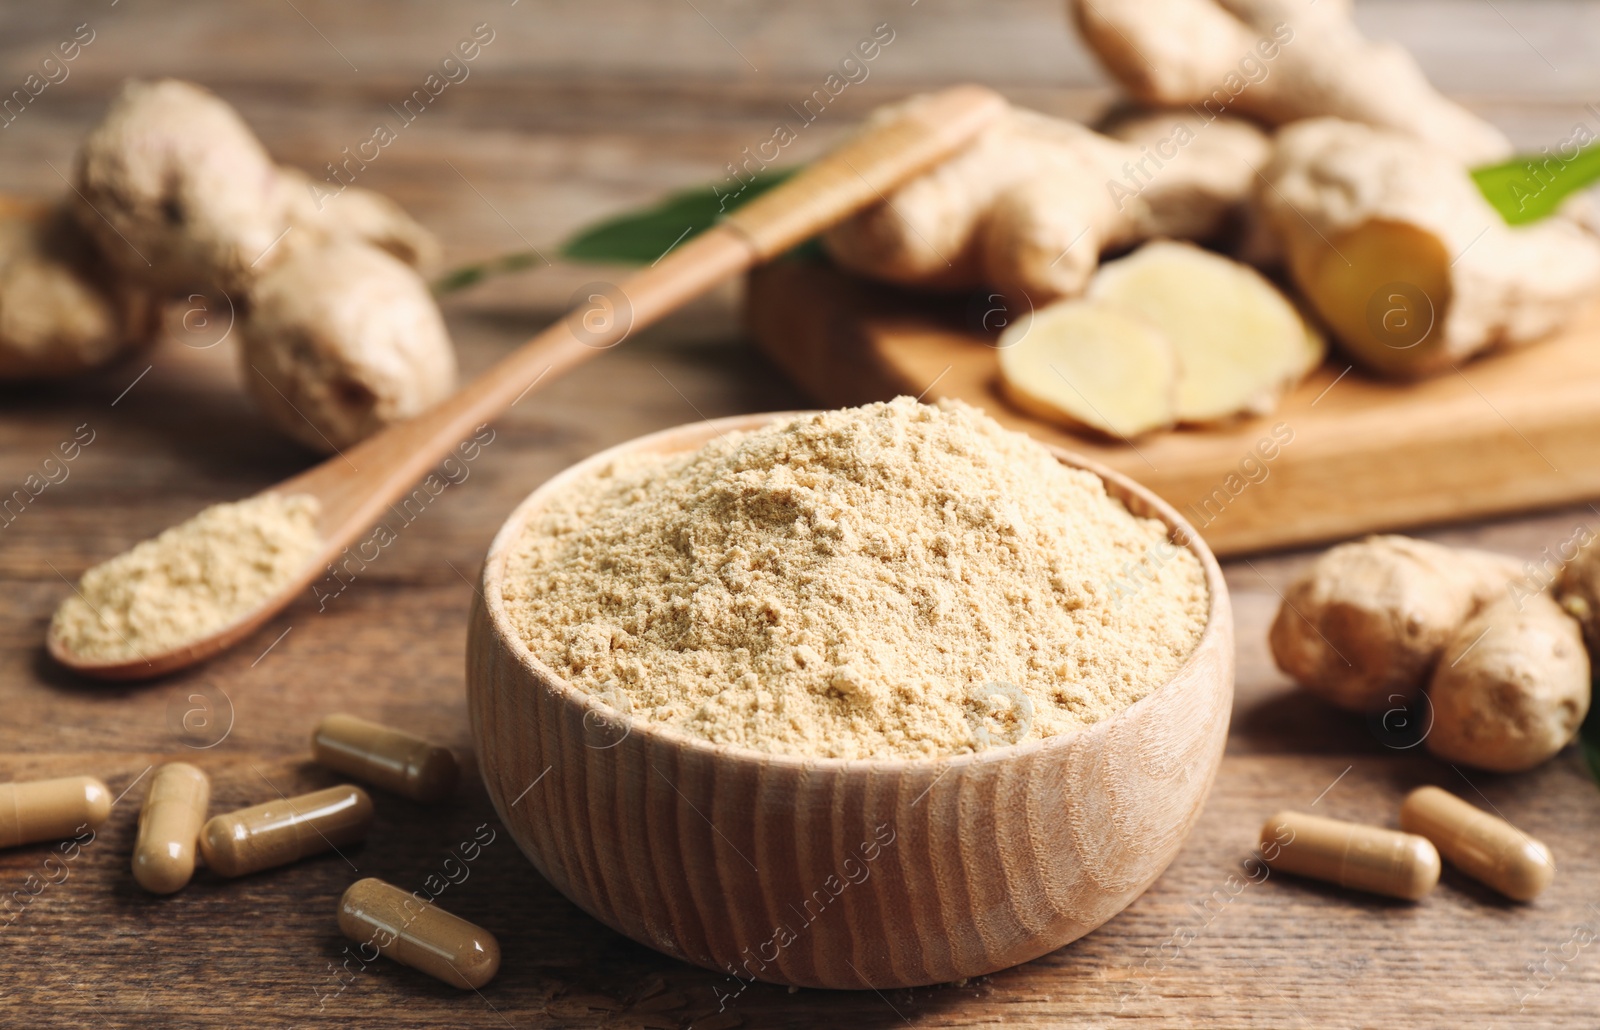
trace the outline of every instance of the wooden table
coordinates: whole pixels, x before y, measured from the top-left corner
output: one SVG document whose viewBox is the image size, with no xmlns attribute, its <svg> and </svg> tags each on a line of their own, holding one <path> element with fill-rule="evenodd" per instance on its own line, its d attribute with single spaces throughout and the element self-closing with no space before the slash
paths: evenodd
<svg viewBox="0 0 1600 1030">
<path fill-rule="evenodd" d="M 472 469 L 324 610 L 303 602 L 217 662 L 150 685 L 106 686 L 72 679 L 45 659 L 40 643 L 50 612 L 80 571 L 216 501 L 248 495 L 312 459 L 271 433 L 242 398 L 228 343 L 205 350 L 173 344 L 78 383 L 0 391 L 0 489 L 8 493 L 81 425 L 95 435 L 64 481 L 50 487 L 0 533 L 0 779 L 93 773 L 127 795 L 75 862 L 47 865 L 53 845 L 0 853 L 1 1026 L 177 1027 L 375 1025 L 667 1027 L 1243 1025 L 1595 1026 L 1600 994 L 1600 798 L 1573 750 L 1526 776 L 1461 775 L 1387 733 L 1300 696 L 1272 666 L 1263 639 L 1280 590 L 1309 556 L 1264 556 L 1228 565 L 1239 629 L 1239 688 L 1227 757 L 1204 817 L 1177 862 L 1147 894 L 1096 934 L 1031 964 L 970 982 L 883 994 L 803 991 L 756 985 L 719 1012 L 719 976 L 669 960 L 600 926 L 554 892 L 516 851 L 471 775 L 455 804 L 431 811 L 385 796 L 366 846 L 232 883 L 202 873 L 185 892 L 159 900 L 136 889 L 127 868 L 142 777 L 154 762 L 184 758 L 211 771 L 219 810 L 334 782 L 308 761 L 306 735 L 320 713 L 343 709 L 424 731 L 469 754 L 462 684 L 465 616 L 478 564 L 497 524 L 542 479 L 599 447 L 694 418 L 804 404 L 741 340 L 730 289 L 518 404 Z M 0 133 L 0 190 L 56 193 L 77 141 L 125 74 L 198 77 L 238 105 L 280 159 L 315 169 L 358 141 L 477 22 L 497 33 L 473 68 L 365 172 L 361 183 L 392 193 L 445 238 L 452 262 L 533 244 L 547 253 L 570 228 L 677 186 L 715 180 L 875 24 L 890 23 L 896 42 L 792 147 L 795 161 L 819 152 L 873 105 L 910 89 L 977 77 L 1045 110 L 1087 116 L 1109 97 L 1049 0 L 962 6 L 951 0 L 820 4 L 644 3 L 404 5 L 257 0 L 206 16 L 176 4 L 10 5 L 0 17 L 0 82 L 7 91 L 79 23 L 96 33 L 67 78 Z M 1393 904 L 1278 876 L 1252 883 L 1245 865 L 1260 821 L 1281 806 L 1391 823 L 1404 790 L 1430 781 L 1496 807 L 1554 847 L 1561 874 L 1534 905 L 1510 906 L 1452 872 L 1422 905 Z M 1600 70 L 1584 56 L 1600 7 L 1403 1 L 1361 11 L 1368 29 L 1412 44 L 1430 72 L 1530 144 L 1562 138 L 1600 93 Z M 500 978 L 474 997 L 388 964 L 353 961 L 333 922 L 334 901 L 358 871 L 410 886 L 453 875 L 442 903 L 497 933 L 506 955 Z M 550 319 L 578 287 L 617 271 L 557 265 L 453 299 L 447 311 L 468 372 L 477 370 Z M 1598 517 L 1585 507 L 1427 534 L 1535 558 Z M 462 845 L 491 831 L 496 837 L 471 864 L 447 863 Z"/>
</svg>

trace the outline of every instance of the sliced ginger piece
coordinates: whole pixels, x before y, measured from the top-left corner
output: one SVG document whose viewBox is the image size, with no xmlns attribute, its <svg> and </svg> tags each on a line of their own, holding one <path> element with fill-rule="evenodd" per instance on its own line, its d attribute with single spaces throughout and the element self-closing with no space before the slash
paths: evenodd
<svg viewBox="0 0 1600 1030">
<path fill-rule="evenodd" d="M 1180 371 L 1176 404 L 1176 420 L 1187 423 L 1212 423 L 1243 412 L 1268 412 L 1282 393 L 1322 361 L 1323 343 L 1282 293 L 1253 268 L 1187 243 L 1157 240 L 1129 256 L 1104 265 L 1089 286 L 1088 298 L 1146 319 L 1171 341 Z"/>
<path fill-rule="evenodd" d="M 1174 423 L 1179 364 L 1165 335 L 1144 320 L 1106 305 L 1070 299 L 1042 308 L 1008 328 L 999 340 L 1002 391 L 1017 407 L 1050 421 L 1086 427 L 1124 440 Z"/>
</svg>

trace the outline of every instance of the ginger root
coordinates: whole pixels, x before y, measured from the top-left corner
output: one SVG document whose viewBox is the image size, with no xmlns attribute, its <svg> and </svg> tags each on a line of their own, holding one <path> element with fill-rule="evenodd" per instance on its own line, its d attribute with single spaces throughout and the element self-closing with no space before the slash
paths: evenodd
<svg viewBox="0 0 1600 1030">
<path fill-rule="evenodd" d="M 236 111 L 213 94 L 188 82 L 170 80 L 130 81 L 80 148 L 76 178 L 80 222 L 124 275 L 166 295 L 213 290 L 240 293 L 253 276 L 252 271 L 286 227 L 288 197 L 282 190 L 275 164 Z"/>
<path fill-rule="evenodd" d="M 166 296 L 193 291 L 225 295 L 243 314 L 241 355 L 251 391 L 271 421 L 285 433 L 323 452 L 346 446 L 396 420 L 412 416 L 453 390 L 456 369 L 451 343 L 426 285 L 414 269 L 436 264 L 439 248 L 433 237 L 390 200 L 365 189 L 348 188 L 318 206 L 304 173 L 276 165 L 239 115 L 225 102 L 198 86 L 177 80 L 129 83 L 85 142 L 77 165 L 78 220 L 126 277 Z"/>
<path fill-rule="evenodd" d="M 1593 653 L 1600 654 L 1600 542 L 1591 537 L 1562 568 L 1556 589 L 1557 598 L 1562 606 L 1580 625 L 1588 648 Z"/>
<path fill-rule="evenodd" d="M 1512 558 L 1478 551 L 1457 550 L 1395 534 L 1339 545 L 1324 553 L 1286 592 L 1268 637 L 1276 664 L 1305 689 L 1341 707 L 1367 713 L 1414 697 L 1421 689 L 1459 625 L 1511 586 L 1521 572 Z"/>
<path fill-rule="evenodd" d="M 1211 117 L 1186 107 L 1158 109 L 1119 106 L 1100 120 L 1097 131 L 1139 149 L 1139 159 L 1123 170 L 1122 186 L 1133 189 L 1148 185 L 1144 196 L 1162 236 L 1190 240 L 1209 240 L 1220 233 L 1231 237 L 1245 226 L 1227 223 L 1241 222 L 1251 215 L 1255 207 L 1242 201 L 1254 189 L 1256 172 L 1271 157 L 1272 141 L 1255 123 L 1226 115 Z M 1183 188 L 1159 188 L 1155 179 L 1164 169 L 1162 155 L 1193 146 L 1194 159 L 1180 164 Z"/>
<path fill-rule="evenodd" d="M 1526 770 L 1550 758 L 1573 738 L 1590 705 L 1590 665 L 1578 621 L 1546 594 L 1530 588 L 1517 561 L 1509 556 L 1445 546 L 1399 536 L 1378 536 L 1330 548 L 1287 591 L 1268 638 L 1276 663 L 1305 689 L 1349 710 L 1368 713 L 1408 705 L 1426 684 L 1430 716 L 1421 721 L 1426 747 L 1441 759 L 1496 771 Z"/>
<path fill-rule="evenodd" d="M 160 318 L 159 307 L 148 293 L 115 280 L 88 236 L 77 226 L 64 204 L 34 204 L 0 200 L 0 381 L 60 378 L 96 368 L 153 341 Z"/>
<path fill-rule="evenodd" d="M 324 245 L 294 246 L 252 286 L 250 312 L 242 325 L 241 372 L 260 407 L 281 429 L 309 447 L 324 451 L 348 447 L 388 424 L 415 415 L 448 395 L 456 378 L 456 361 L 445 326 L 425 284 L 403 263 L 377 246 L 355 239 L 340 239 Z"/>
<path fill-rule="evenodd" d="M 313 198 L 310 178 L 297 169 L 279 166 L 280 186 L 288 193 L 288 220 L 295 228 L 324 239 L 349 239 L 369 242 L 425 275 L 437 269 L 441 260 L 441 247 L 433 234 L 417 223 L 393 200 L 375 191 L 347 185 L 340 193 L 319 205 Z"/>
<path fill-rule="evenodd" d="M 1566 323 L 1600 286 L 1600 241 L 1563 216 L 1524 226 L 1509 227 L 1481 195 L 1465 169 L 1448 152 L 1401 134 L 1334 119 L 1317 119 L 1284 127 L 1263 175 L 1268 185 L 1257 193 L 1266 221 L 1281 235 L 1294 281 L 1351 355 L 1375 371 L 1400 378 L 1441 371 L 1489 347 L 1535 340 Z"/>
<path fill-rule="evenodd" d="M 1427 143 L 1463 164 L 1485 163 L 1510 155 L 1509 141 L 1496 128 L 1436 92 L 1403 48 L 1365 39 L 1351 21 L 1349 0 L 1323 0 L 1313 5 L 1300 0 L 1069 0 L 1069 10 L 1086 42 L 1109 73 L 1141 103 L 1162 106 L 1193 105 L 1208 114 L 1241 113 L 1274 125 L 1327 115 L 1402 133 Z"/>
<path fill-rule="evenodd" d="M 278 244 L 293 230 L 327 239 L 352 237 L 372 241 L 419 268 L 437 256 L 438 246 L 431 235 L 391 201 L 367 190 L 349 187 L 318 210 L 304 172 L 276 165 L 237 112 L 214 94 L 186 81 L 168 79 L 151 82 L 131 80 L 81 147 L 77 168 L 80 222 L 127 277 L 169 295 L 211 290 L 240 296 L 276 257 Z"/>
<path fill-rule="evenodd" d="M 1155 143 L 1121 142 L 1077 124 L 1014 108 L 965 151 L 896 190 L 884 202 L 831 229 L 823 238 L 829 254 L 845 269 L 899 284 L 940 290 L 992 285 L 1023 311 L 1036 305 L 1081 294 L 1104 252 L 1161 235 L 1205 238 L 1224 229 L 1246 203 L 1265 144 L 1260 131 L 1230 119 L 1227 130 L 1179 117 Z"/>
<path fill-rule="evenodd" d="M 1442 759 L 1500 772 L 1528 770 L 1552 757 L 1572 740 L 1590 707 L 1590 662 L 1576 621 L 1548 596 L 1534 593 L 1520 602 L 1504 597 L 1462 624 L 1449 641 L 1429 687 L 1433 724 L 1424 742 L 1431 752 Z"/>
</svg>

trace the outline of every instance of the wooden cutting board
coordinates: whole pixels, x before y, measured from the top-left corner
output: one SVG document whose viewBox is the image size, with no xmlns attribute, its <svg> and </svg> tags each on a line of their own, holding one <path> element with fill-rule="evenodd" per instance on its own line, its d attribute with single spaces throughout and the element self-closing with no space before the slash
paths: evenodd
<svg viewBox="0 0 1600 1030">
<path fill-rule="evenodd" d="M 1284 399 L 1274 413 L 1213 428 L 1158 433 L 1129 444 L 1069 432 L 1016 410 L 998 394 L 994 336 L 977 328 L 1003 317 L 981 298 L 931 298 L 856 279 L 822 263 L 786 260 L 760 268 L 749 277 L 746 318 L 759 346 L 786 374 L 824 406 L 854 405 L 907 394 L 925 399 L 956 398 L 981 406 L 1005 425 L 1089 456 L 1142 482 L 1180 509 L 1218 554 L 1231 555 L 1549 506 L 1600 496 L 1600 304 L 1559 335 L 1537 345 L 1472 361 L 1451 373 L 1419 383 L 1399 384 L 1368 378 L 1337 356 Z"/>
</svg>

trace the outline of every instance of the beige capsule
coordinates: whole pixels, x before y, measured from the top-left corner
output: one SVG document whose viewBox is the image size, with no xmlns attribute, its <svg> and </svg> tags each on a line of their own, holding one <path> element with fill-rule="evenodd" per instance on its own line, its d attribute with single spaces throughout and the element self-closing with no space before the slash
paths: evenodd
<svg viewBox="0 0 1600 1030">
<path fill-rule="evenodd" d="M 365 878 L 351 885 L 341 897 L 338 918 L 340 929 L 351 941 L 372 948 L 394 960 L 459 988 L 483 988 L 495 975 L 500 965 L 500 948 L 494 936 L 482 928 L 448 912 L 433 903 L 376 878 Z"/>
<path fill-rule="evenodd" d="M 219 875 L 233 877 L 275 867 L 363 839 L 373 819 L 373 804 L 365 792 L 354 785 L 342 785 L 299 796 L 273 801 L 212 818 L 204 825 L 199 842 L 206 864 Z"/>
<path fill-rule="evenodd" d="M 1441 867 L 1439 855 L 1433 844 L 1423 837 L 1364 824 L 1353 823 L 1284 810 L 1271 817 L 1261 829 L 1261 854 L 1272 870 L 1291 872 L 1351 888 L 1416 901 L 1431 891 L 1438 882 Z"/>
<path fill-rule="evenodd" d="M 139 817 L 138 832 L 132 859 L 133 878 L 146 890 L 158 894 L 173 893 L 189 883 L 195 868 L 198 836 L 205 821 L 210 799 L 210 780 L 203 771 L 187 763 L 175 762 L 162 765 L 154 774 Z"/>
<path fill-rule="evenodd" d="M 53 779 L 0 784 L 0 848 L 71 837 L 83 830 L 96 828 L 108 818 L 112 803 L 110 792 L 101 780 L 86 775 Z"/>
<path fill-rule="evenodd" d="M 458 776 L 458 765 L 451 750 L 407 733 L 346 714 L 333 714 L 322 719 L 312 734 L 312 750 L 315 761 L 329 768 L 419 802 L 434 803 L 448 798 L 454 791 Z"/>
<path fill-rule="evenodd" d="M 1400 819 L 1403 830 L 1429 838 L 1445 858 L 1469 875 L 1516 901 L 1529 901 L 1551 884 L 1556 869 L 1548 848 L 1510 824 L 1437 787 L 1427 786 L 1412 791 L 1402 804 Z"/>
</svg>

